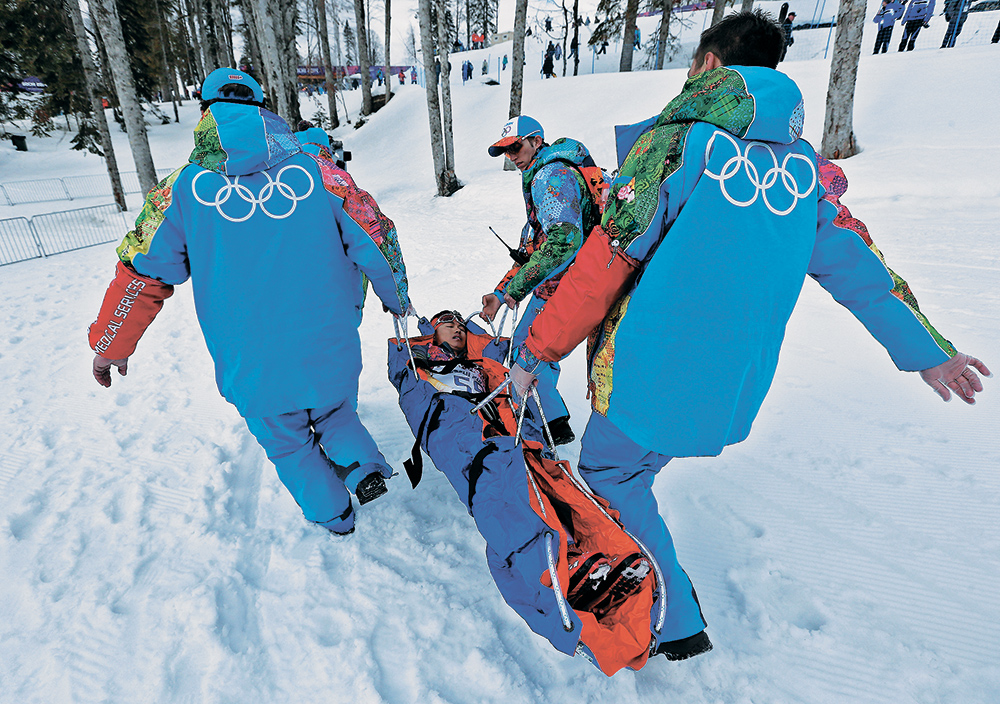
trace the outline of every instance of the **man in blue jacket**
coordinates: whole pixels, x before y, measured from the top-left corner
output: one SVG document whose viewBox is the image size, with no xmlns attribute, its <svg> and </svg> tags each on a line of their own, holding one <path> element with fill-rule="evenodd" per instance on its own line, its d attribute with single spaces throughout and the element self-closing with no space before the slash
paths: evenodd
<svg viewBox="0 0 1000 704">
<path fill-rule="evenodd" d="M 935 0 L 910 0 L 902 19 L 904 30 L 898 51 L 912 51 L 917 37 L 921 29 L 928 26 L 933 15 Z"/>
<path fill-rule="evenodd" d="M 876 38 L 873 54 L 886 53 L 892 36 L 894 25 L 896 21 L 902 13 L 904 7 L 903 3 L 898 0 L 882 0 L 882 4 L 879 10 L 874 17 L 873 21 L 879 28 Z"/>
<path fill-rule="evenodd" d="M 655 475 L 673 457 L 712 456 L 747 437 L 774 376 L 785 328 L 807 273 L 849 309 L 887 350 L 899 369 L 918 372 L 947 401 L 952 392 L 971 404 L 982 385 L 975 371 L 990 374 L 984 363 L 959 352 L 930 326 L 905 283 L 887 268 L 864 227 L 839 201 L 847 185 L 842 172 L 800 139 L 804 117 L 802 94 L 792 80 L 776 70 L 783 40 L 781 28 L 762 11 L 733 14 L 703 33 L 683 90 L 656 118 L 618 130 L 620 168 L 602 220 L 603 236 L 591 234 L 530 330 L 511 374 L 518 395 L 532 382 L 534 365 L 560 359 L 588 336 L 592 413 L 582 440 L 579 471 L 590 487 L 619 511 L 623 525 L 649 548 L 659 566 L 668 610 L 664 622 L 652 622 L 653 651 L 679 661 L 712 648 L 692 584 L 681 565 L 651 489 Z"/>
<path fill-rule="evenodd" d="M 199 322 L 215 365 L 218 389 L 243 417 L 307 519 L 339 535 L 353 532 L 355 517 L 351 493 L 363 504 L 385 493 L 391 470 L 357 415 L 358 380 L 362 365 L 358 331 L 365 295 L 364 274 L 385 307 L 398 316 L 409 310 L 406 274 L 393 223 L 382 214 L 374 200 L 330 160 L 305 154 L 286 122 L 263 106 L 263 92 L 252 76 L 223 67 L 209 74 L 202 87 L 202 117 L 195 130 L 195 147 L 187 163 L 151 189 L 135 225 L 117 249 L 119 262 L 99 315 L 89 330 L 94 376 L 104 386 L 110 386 L 112 365 L 123 377 L 139 339 L 176 286 L 191 278 Z"/>
</svg>

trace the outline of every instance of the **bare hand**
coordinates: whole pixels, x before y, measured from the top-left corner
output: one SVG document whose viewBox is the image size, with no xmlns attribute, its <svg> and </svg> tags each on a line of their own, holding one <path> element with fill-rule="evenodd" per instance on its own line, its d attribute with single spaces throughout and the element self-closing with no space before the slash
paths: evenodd
<svg viewBox="0 0 1000 704">
<path fill-rule="evenodd" d="M 483 307 L 481 313 L 482 317 L 489 321 L 493 321 L 500 306 L 500 300 L 492 293 L 482 296 L 482 303 Z"/>
<path fill-rule="evenodd" d="M 504 302 L 510 309 L 514 309 L 517 305 L 517 301 L 513 297 L 508 294 L 504 294 Z"/>
<path fill-rule="evenodd" d="M 530 387 L 536 383 L 536 375 L 523 369 L 519 364 L 515 364 L 511 369 L 510 374 L 517 401 L 520 402 L 529 391 Z"/>
<path fill-rule="evenodd" d="M 921 377 L 945 401 L 950 401 L 952 390 L 957 396 L 970 405 L 975 404 L 975 393 L 983 391 L 982 383 L 974 369 L 978 369 L 984 376 L 992 377 L 991 373 L 984 363 L 973 357 L 959 352 L 952 358 L 938 366 L 924 370 L 920 372 Z"/>
<path fill-rule="evenodd" d="M 105 358 L 100 355 L 95 355 L 93 362 L 93 374 L 98 383 L 105 387 L 110 387 L 112 383 L 112 377 L 109 369 L 113 366 L 117 367 L 119 375 L 123 376 L 127 375 L 128 358 L 115 360 Z"/>
</svg>

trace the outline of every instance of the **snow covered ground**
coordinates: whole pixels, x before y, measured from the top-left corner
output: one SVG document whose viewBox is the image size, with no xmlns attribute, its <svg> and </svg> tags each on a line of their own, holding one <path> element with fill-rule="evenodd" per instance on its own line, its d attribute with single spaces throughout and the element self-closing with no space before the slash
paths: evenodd
<svg viewBox="0 0 1000 704">
<path fill-rule="evenodd" d="M 390 481 L 390 494 L 359 511 L 357 534 L 341 540 L 305 523 L 237 414 L 215 391 L 211 363 L 195 320 L 189 286 L 181 286 L 141 342 L 126 376 L 104 390 L 92 379 L 85 334 L 114 270 L 114 244 L 0 268 L 0 703 L 117 702 L 574 703 L 584 702 L 785 703 L 899 702 L 983 704 L 1000 700 L 1000 525 L 1000 388 L 993 378 L 976 406 L 942 402 L 913 374 L 900 374 L 858 323 L 809 281 L 789 327 L 777 376 L 750 438 L 713 459 L 675 460 L 653 487 L 698 591 L 717 649 L 686 663 L 652 660 L 643 670 L 606 678 L 587 661 L 558 654 L 503 603 L 486 570 L 481 537 L 444 478 L 431 470 L 415 492 L 402 476 Z M 843 163 L 852 184 L 844 201 L 866 222 L 890 264 L 908 280 L 928 316 L 954 344 L 1000 370 L 1000 243 L 997 238 L 1000 144 L 1000 47 L 984 46 L 861 58 L 855 128 L 864 153 Z M 474 83 L 454 91 L 456 170 L 465 187 L 449 199 L 435 198 L 423 92 L 408 85 L 360 131 L 342 127 L 353 174 L 398 225 L 417 309 L 426 315 L 448 306 L 470 313 L 507 266 L 487 224 L 513 241 L 524 217 L 517 177 L 485 153 L 506 117 L 508 90 Z M 550 138 L 566 134 L 586 142 L 601 165 L 614 166 L 613 126 L 654 115 L 682 87 L 684 70 L 528 82 L 523 110 L 541 120 Z M 371 302 L 361 330 L 366 360 L 359 411 L 392 465 L 400 469 L 413 441 L 385 375 L 385 349 L 392 322 Z M 30 153 L 0 148 L 2 180 L 101 172 L 99 159 L 74 153 L 56 140 L 29 140 Z M 806 138 L 819 143 L 828 70 L 822 60 L 784 63 L 806 96 Z M 179 124 L 149 128 L 158 168 L 186 160 L 197 109 L 189 102 Z M 587 414 L 582 358 L 570 357 L 561 383 L 579 436 Z M 74 206 L 51 203 L 0 208 L 0 218 Z M 123 170 L 131 163 L 123 134 L 115 134 Z"/>
</svg>

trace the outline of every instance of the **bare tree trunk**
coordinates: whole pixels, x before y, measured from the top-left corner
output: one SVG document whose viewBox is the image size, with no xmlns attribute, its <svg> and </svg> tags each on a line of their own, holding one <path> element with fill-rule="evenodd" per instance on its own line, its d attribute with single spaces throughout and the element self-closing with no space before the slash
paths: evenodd
<svg viewBox="0 0 1000 704">
<path fill-rule="evenodd" d="M 742 0 L 742 4 L 741 9 L 742 12 L 747 12 L 752 11 L 753 8 L 754 0 Z"/>
<path fill-rule="evenodd" d="M 332 128 L 336 130 L 340 125 L 336 104 L 336 79 L 330 53 L 326 8 L 326 0 L 314 0 L 318 19 L 320 47 L 324 69 L 324 83 L 328 101 L 329 114 Z"/>
<path fill-rule="evenodd" d="M 102 147 L 115 201 L 123 211 L 127 210 L 124 193 L 103 105 L 98 89 L 98 77 L 82 16 L 79 0 L 66 0 L 66 6 L 72 22 L 83 67 L 86 89 L 95 121 L 101 136 Z"/>
<path fill-rule="evenodd" d="M 821 152 L 826 158 L 835 159 L 852 157 L 859 151 L 853 131 L 853 107 L 858 63 L 866 9 L 865 0 L 841 0 L 838 16 L 826 105 L 826 112 Z"/>
<path fill-rule="evenodd" d="M 197 32 L 195 15 L 191 8 L 191 3 L 187 0 L 181 0 L 181 10 L 186 17 L 187 21 L 187 31 L 189 35 L 189 40 L 194 52 L 197 69 L 199 74 L 197 82 L 200 86 L 207 74 L 204 52 L 200 38 Z"/>
<path fill-rule="evenodd" d="M 392 96 L 391 85 L 392 72 L 391 72 L 390 49 L 391 40 L 390 23 L 390 8 L 391 0 L 385 0 L 385 62 L 384 74 L 385 78 L 385 103 L 387 104 Z"/>
<path fill-rule="evenodd" d="M 562 76 L 566 77 L 567 59 L 567 44 L 569 29 L 568 11 L 565 4 L 565 0 L 563 0 L 562 5 L 564 24 L 564 32 L 562 40 Z"/>
<path fill-rule="evenodd" d="M 161 55 L 163 63 L 163 75 L 166 82 L 164 88 L 168 90 L 175 115 L 175 122 L 179 122 L 179 115 L 177 101 L 174 88 L 174 83 L 172 79 L 172 72 L 167 57 L 166 44 L 164 36 L 162 12 L 160 6 L 160 0 L 153 0 L 155 6 L 157 18 L 157 24 L 161 49 Z"/>
<path fill-rule="evenodd" d="M 243 16 L 246 49 L 248 53 L 253 71 L 267 94 L 269 93 L 267 76 L 264 67 L 260 46 L 258 23 L 254 19 L 253 0 L 236 0 Z"/>
<path fill-rule="evenodd" d="M 140 186 L 145 194 L 157 184 L 155 169 L 149 146 L 142 110 L 137 95 L 132 72 L 125 46 L 120 20 L 114 0 L 90 0 L 89 4 L 96 24 L 104 40 L 110 70 L 116 89 L 122 110 L 133 158 L 137 169 Z"/>
<path fill-rule="evenodd" d="M 435 33 L 431 17 L 431 0 L 419 0 L 418 10 L 425 80 L 425 89 L 428 112 L 432 155 L 438 196 L 449 196 L 458 189 L 457 180 L 453 172 L 448 172 L 445 166 L 445 155 L 438 90 L 438 82 L 434 59 Z"/>
<path fill-rule="evenodd" d="M 669 36 L 669 26 L 672 10 L 672 0 L 661 0 L 661 7 L 662 11 L 658 34 L 655 64 L 655 70 L 662 70 L 664 65 L 666 49 Z"/>
<path fill-rule="evenodd" d="M 714 26 L 723 19 L 728 2 L 728 0 L 716 0 L 716 3 L 714 7 L 710 26 Z"/>
<path fill-rule="evenodd" d="M 634 45 L 634 38 L 639 0 L 628 0 L 626 8 L 624 32 L 622 47 L 622 52 L 620 62 L 620 72 L 630 72 L 632 69 Z"/>
<path fill-rule="evenodd" d="M 368 28 L 365 13 L 364 0 L 354 0 L 355 17 L 357 30 L 356 39 L 358 44 L 359 62 L 361 77 L 362 96 L 363 100 L 361 114 L 365 116 L 372 114 L 371 69 L 368 36 Z"/>
<path fill-rule="evenodd" d="M 297 66 L 297 51 L 295 47 L 295 31 L 297 8 L 296 0 L 248 0 L 245 6 L 251 7 L 263 64 L 262 69 L 267 78 L 268 91 L 277 113 L 294 127 L 301 118 L 299 108 L 296 70 Z"/>
<path fill-rule="evenodd" d="M 511 88 L 509 111 L 509 118 L 519 116 L 521 112 L 523 89 L 523 70 L 525 59 L 525 38 L 527 7 L 527 0 L 516 0 L 514 26 L 514 32 L 512 54 L 512 65 Z M 516 170 L 515 166 L 509 159 L 504 158 L 504 170 Z"/>
<path fill-rule="evenodd" d="M 573 11 L 573 40 L 572 45 L 576 47 L 574 54 L 573 76 L 577 76 L 580 59 L 579 26 L 579 0 L 574 0 Z"/>
<path fill-rule="evenodd" d="M 449 49 L 452 39 L 448 35 L 448 30 L 446 18 L 447 0 L 438 0 L 438 10 L 437 14 L 438 26 L 438 50 L 441 67 L 441 77 L 440 84 L 442 99 L 442 116 L 445 162 L 446 173 L 451 173 L 454 177 L 455 165 L 454 156 L 453 137 L 452 105 L 450 87 L 450 72 Z"/>
</svg>

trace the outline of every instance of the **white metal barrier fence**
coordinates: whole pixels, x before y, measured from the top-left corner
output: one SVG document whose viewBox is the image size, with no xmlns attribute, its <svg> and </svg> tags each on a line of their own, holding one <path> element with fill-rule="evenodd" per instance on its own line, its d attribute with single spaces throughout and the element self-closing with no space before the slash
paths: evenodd
<svg viewBox="0 0 1000 704">
<path fill-rule="evenodd" d="M 107 196 L 113 195 L 109 175 L 101 174 L 73 176 L 68 177 L 6 182 L 0 184 L 0 204 L 11 205 Z M 142 193 L 136 171 L 120 173 L 124 194 Z M 173 169 L 158 169 L 156 173 L 158 178 L 162 178 L 172 173 Z"/>
<path fill-rule="evenodd" d="M 22 217 L 0 220 L 0 266 L 119 240 L 129 228 L 129 222 L 116 203 L 37 215 L 30 218 Z"/>
</svg>

